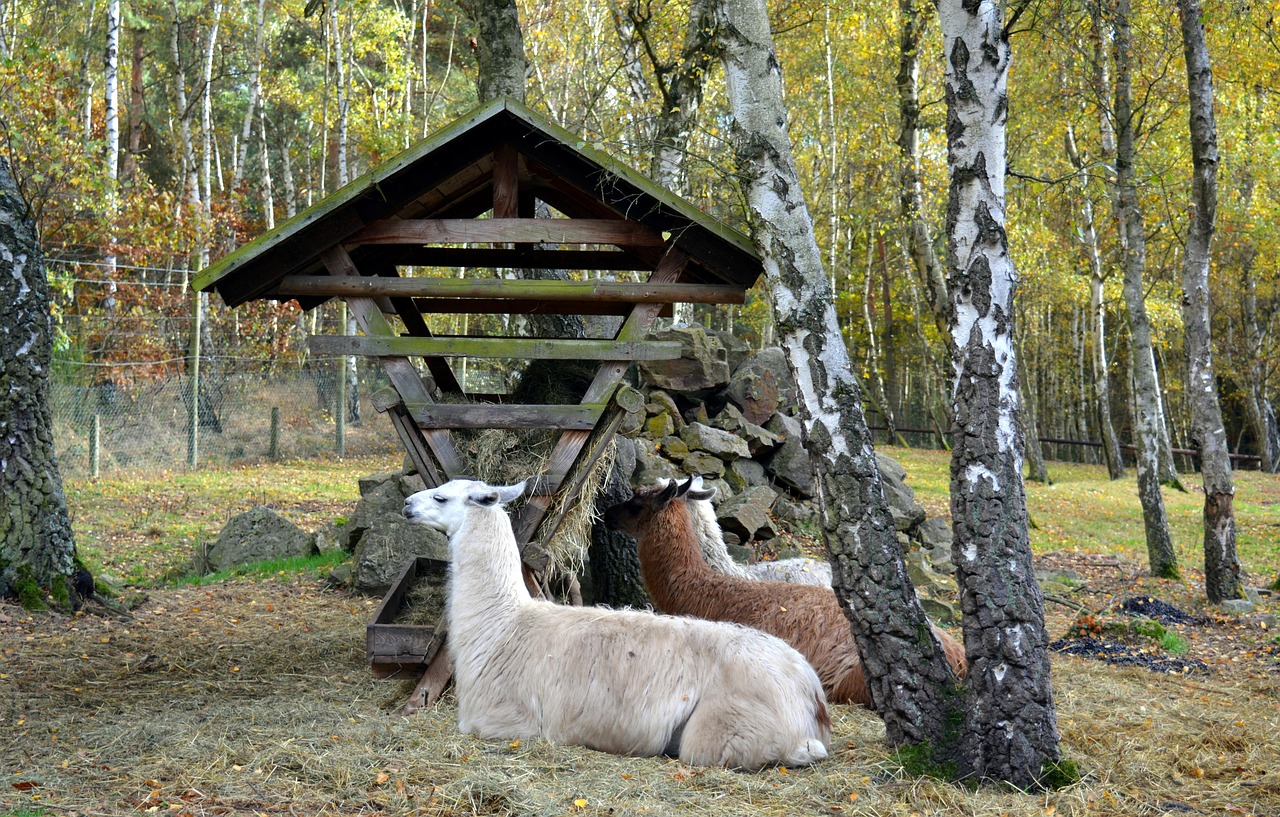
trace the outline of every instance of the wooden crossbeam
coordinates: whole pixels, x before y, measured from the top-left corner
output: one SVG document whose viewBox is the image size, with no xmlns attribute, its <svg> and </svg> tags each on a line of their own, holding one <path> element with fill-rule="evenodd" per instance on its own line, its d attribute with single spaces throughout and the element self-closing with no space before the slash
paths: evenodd
<svg viewBox="0 0 1280 817">
<path fill-rule="evenodd" d="M 404 244 L 400 245 L 383 245 L 384 256 L 403 266 L 410 266 L 488 269 L 505 268 L 628 271 L 652 270 L 652 263 L 629 251 L 597 249 L 588 250 L 568 249 L 547 249 L 521 245 L 511 248 L 472 247 L 436 247 Z"/>
<path fill-rule="evenodd" d="M 596 301 L 614 303 L 665 303 L 742 304 L 745 300 L 745 291 L 734 285 L 644 282 L 532 280 L 524 279 L 452 279 L 379 277 L 339 278 L 323 275 L 309 276 L 288 276 L 282 279 L 276 291 L 280 296 L 335 296 L 482 299 L 506 299 L 536 301 Z"/>
<path fill-rule="evenodd" d="M 571 219 L 493 218 L 489 219 L 390 219 L 373 221 L 345 241 L 349 249 L 368 244 L 461 244 L 470 243 L 491 244 L 514 243 L 578 244 L 611 244 L 626 247 L 663 247 L 663 236 L 640 223 L 616 219 Z"/>
<path fill-rule="evenodd" d="M 605 408 L 604 404 L 584 405 L 447 404 L 433 403 L 406 407 L 414 421 L 423 428 L 476 429 L 510 429 L 521 428 L 559 430 L 592 430 Z"/>
<path fill-rule="evenodd" d="M 352 355 L 375 357 L 456 357 L 516 359 L 631 361 L 672 360 L 680 357 L 681 347 L 678 341 L 636 341 L 622 342 L 599 339 L 547 339 L 543 338 L 417 337 L 378 336 L 316 335 L 308 338 L 310 351 L 315 354 Z M 406 402 L 413 402 L 407 395 Z"/>
</svg>

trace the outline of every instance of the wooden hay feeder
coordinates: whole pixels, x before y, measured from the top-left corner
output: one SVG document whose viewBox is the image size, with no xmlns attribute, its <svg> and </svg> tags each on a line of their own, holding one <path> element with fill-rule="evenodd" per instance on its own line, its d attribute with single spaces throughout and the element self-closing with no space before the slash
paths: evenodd
<svg viewBox="0 0 1280 817">
<path fill-rule="evenodd" d="M 513 525 L 527 565 L 537 569 L 569 503 L 556 501 L 563 493 L 575 498 L 584 472 L 610 441 L 621 420 L 619 405 L 637 397 L 622 381 L 634 361 L 678 358 L 678 344 L 645 340 L 658 316 L 669 315 L 674 302 L 741 304 L 763 268 L 747 239 L 514 101 L 500 99 L 459 120 L 199 273 L 193 284 L 202 291 L 216 290 L 230 307 L 256 299 L 295 300 L 306 310 L 335 297 L 345 300 L 363 335 L 311 337 L 310 349 L 317 354 L 366 356 L 381 364 L 393 388 L 375 399 L 376 408 L 388 415 L 412 463 L 429 486 L 469 474 L 449 432 L 458 429 L 543 429 L 559 434 L 545 466 Z M 493 395 L 465 393 L 449 361 L 461 358 L 497 358 L 530 361 L 589 361 L 598 368 L 577 405 L 510 404 Z M 430 329 L 430 316 L 459 314 L 615 316 L 612 337 L 441 336 Z M 369 653 L 373 667 L 421 668 L 430 662 L 438 634 L 424 627 L 411 648 L 384 636 L 408 587 L 396 583 L 370 626 Z M 452 268 L 454 278 L 410 277 L 412 267 Z M 495 270 L 527 270 L 520 278 L 504 277 Z M 401 579 L 412 583 L 418 563 L 409 565 Z"/>
</svg>

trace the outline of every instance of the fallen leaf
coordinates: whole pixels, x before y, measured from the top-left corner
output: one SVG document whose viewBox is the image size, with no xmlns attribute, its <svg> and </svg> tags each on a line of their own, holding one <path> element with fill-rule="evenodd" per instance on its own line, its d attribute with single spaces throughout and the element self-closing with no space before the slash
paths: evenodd
<svg viewBox="0 0 1280 817">
<path fill-rule="evenodd" d="M 20 781 L 12 783 L 13 788 L 19 791 L 28 791 L 32 789 L 40 787 L 42 784 L 36 781 Z"/>
<path fill-rule="evenodd" d="M 579 809 L 584 809 L 587 805 L 588 801 L 584 798 L 578 798 L 573 801 L 574 806 Z"/>
<path fill-rule="evenodd" d="M 390 775 L 384 772 L 381 772 L 376 775 L 375 780 L 376 785 L 382 785 L 386 783 L 390 779 Z"/>
</svg>

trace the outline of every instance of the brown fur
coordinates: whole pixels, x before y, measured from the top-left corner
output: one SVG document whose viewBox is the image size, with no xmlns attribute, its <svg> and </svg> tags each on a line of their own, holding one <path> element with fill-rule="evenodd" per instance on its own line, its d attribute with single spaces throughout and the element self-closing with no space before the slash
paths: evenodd
<svg viewBox="0 0 1280 817">
<path fill-rule="evenodd" d="M 606 523 L 637 538 L 642 579 L 657 608 L 664 613 L 740 623 L 777 636 L 796 648 L 814 667 L 831 702 L 870 705 L 871 701 L 864 672 L 848 620 L 831 588 L 790 583 L 754 581 L 721 574 L 709 567 L 701 555 L 689 507 L 684 497 L 669 498 L 674 490 L 660 488 L 639 490 L 633 499 L 612 508 L 606 513 Z M 933 628 L 957 676 L 963 677 L 968 671 L 963 646 L 937 627 Z"/>
</svg>

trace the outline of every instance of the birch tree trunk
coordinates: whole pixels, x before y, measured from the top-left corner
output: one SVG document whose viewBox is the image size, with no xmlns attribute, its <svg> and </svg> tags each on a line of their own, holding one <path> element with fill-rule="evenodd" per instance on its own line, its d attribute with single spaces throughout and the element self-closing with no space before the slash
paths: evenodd
<svg viewBox="0 0 1280 817">
<path fill-rule="evenodd" d="M 752 234 L 762 258 L 773 300 L 777 339 L 786 351 L 798 383 L 805 444 L 815 466 L 816 485 L 823 510 L 823 535 L 833 562 L 833 586 L 852 623 L 852 630 L 865 668 L 874 709 L 885 721 L 888 740 L 895 746 L 924 745 L 931 753 L 942 747 L 949 724 L 963 717 L 956 681 L 918 601 L 901 556 L 863 410 L 861 394 L 838 326 L 833 297 L 792 157 L 782 97 L 780 68 L 776 59 L 764 0 L 719 0 L 715 10 L 733 124 L 736 167 L 745 184 Z"/>
<path fill-rule="evenodd" d="M 1209 300 L 1210 249 L 1216 220 L 1218 159 L 1212 72 L 1198 0 L 1177 0 L 1184 49 L 1189 93 L 1189 128 L 1193 165 L 1191 214 L 1182 267 L 1183 313 L 1188 372 L 1187 389 L 1191 405 L 1191 427 L 1199 453 L 1205 499 L 1203 515 L 1205 580 L 1207 597 L 1212 603 L 1243 597 L 1242 570 L 1237 556 L 1233 477 L 1212 358 Z"/>
<path fill-rule="evenodd" d="M 946 344 L 950 344 L 950 313 L 952 308 L 944 270 L 934 250 L 933 239 L 924 211 L 923 189 L 919 174 L 920 159 L 919 128 L 920 107 L 918 86 L 920 65 L 920 49 L 927 26 L 927 8 L 920 5 L 918 0 L 898 0 L 901 23 L 899 46 L 899 65 L 896 82 L 898 91 L 900 168 L 899 209 L 904 231 L 904 250 L 911 261 L 924 292 L 933 320 Z M 949 348 L 947 357 L 954 357 Z"/>
<path fill-rule="evenodd" d="M 1144 276 L 1146 253 L 1144 225 L 1134 173 L 1135 153 L 1135 118 L 1132 108 L 1132 89 L 1130 0 L 1117 0 L 1114 25 L 1115 79 L 1114 125 L 1116 137 L 1116 214 L 1120 232 L 1121 257 L 1124 275 L 1123 290 L 1127 307 L 1131 348 L 1131 371 L 1134 411 L 1133 424 L 1138 489 L 1143 515 L 1150 570 L 1154 576 L 1176 579 L 1179 573 L 1161 488 L 1160 469 L 1160 438 L 1163 416 L 1151 337 L 1151 329 L 1145 306 Z"/>
<path fill-rule="evenodd" d="M 1006 123 L 1009 103 L 1006 87 L 1011 54 L 1001 4 L 943 0 L 938 5 L 946 68 L 948 160 L 951 181 L 947 213 L 947 283 L 953 302 L 950 332 L 955 351 L 953 447 L 951 465 L 951 509 L 953 524 L 953 557 L 960 589 L 966 650 L 969 657 L 968 703 L 958 757 L 962 770 L 978 778 L 1005 781 L 1022 788 L 1038 785 L 1042 775 L 1060 759 L 1042 596 L 1032 564 L 1022 470 L 1024 445 L 1013 322 L 1016 273 L 1009 253 L 1005 222 Z"/>
<path fill-rule="evenodd" d="M 105 168 L 108 181 L 107 200 L 107 216 L 110 227 L 108 240 L 112 246 L 104 256 L 105 273 L 113 288 L 116 269 L 116 255 L 114 249 L 116 241 L 115 224 L 118 208 L 120 129 L 118 82 L 119 78 L 119 57 L 121 18 L 120 0 L 108 0 L 106 11 L 106 43 L 104 57 L 104 88 Z"/>
<path fill-rule="evenodd" d="M 249 94 L 244 118 L 242 123 L 239 150 L 236 158 L 231 187 L 233 191 L 238 189 L 247 170 L 247 163 L 253 132 L 254 121 L 258 114 L 257 109 L 261 95 L 262 87 L 261 76 L 264 52 L 265 26 L 265 0 L 258 0 L 256 15 L 256 30 L 254 40 L 253 66 L 250 71 L 249 84 Z"/>
<path fill-rule="evenodd" d="M 1068 159 L 1081 177 L 1081 220 L 1078 237 L 1086 252 L 1090 272 L 1089 339 L 1092 367 L 1094 404 L 1102 439 L 1104 457 L 1111 481 L 1125 478 L 1123 458 L 1111 411 L 1110 377 L 1106 341 L 1106 310 L 1103 300 L 1104 288 L 1108 272 L 1102 262 L 1085 164 L 1077 148 L 1073 129 L 1068 125 L 1065 144 Z"/>
<path fill-rule="evenodd" d="M 53 444 L 53 425 L 48 403 L 52 339 L 48 284 L 33 219 L 16 186 L 6 159 L 0 156 L 0 317 L 6 329 L 0 333 L 0 507 L 0 596 L 17 595 L 26 606 L 42 606 L 44 592 L 52 592 L 55 599 L 68 600 L 67 582 L 75 569 L 76 549 Z"/>
<path fill-rule="evenodd" d="M 660 59 L 647 14 L 642 17 L 636 3 L 631 3 L 627 10 L 631 30 L 637 38 L 651 64 L 660 96 L 660 109 L 655 118 L 651 136 L 653 151 L 650 173 L 654 181 L 678 195 L 687 194 L 687 163 L 688 147 L 703 98 L 705 76 L 714 59 L 715 23 L 712 0 L 691 0 L 679 57 L 672 65 Z M 693 322 L 692 304 L 679 303 L 674 305 L 673 322 L 679 324 Z"/>
</svg>

